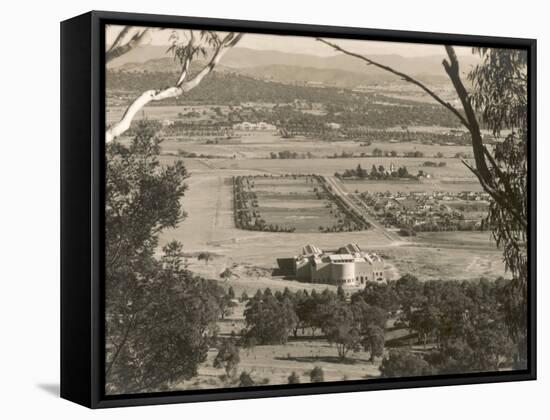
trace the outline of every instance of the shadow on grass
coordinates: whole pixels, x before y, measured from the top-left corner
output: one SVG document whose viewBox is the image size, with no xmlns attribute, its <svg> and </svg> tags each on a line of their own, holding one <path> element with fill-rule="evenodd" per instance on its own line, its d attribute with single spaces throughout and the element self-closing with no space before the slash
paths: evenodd
<svg viewBox="0 0 550 420">
<path fill-rule="evenodd" d="M 295 337 L 293 336 L 289 336 L 288 338 L 288 342 L 312 341 L 317 341 L 326 340 L 326 338 L 324 335 L 320 334 L 314 336 L 305 334 L 303 335 L 299 334 L 299 335 Z"/>
<path fill-rule="evenodd" d="M 406 333 L 390 339 L 386 339 L 385 343 L 385 347 L 401 347 L 411 345 L 418 341 L 418 334 L 413 332 L 414 333 Z"/>
<path fill-rule="evenodd" d="M 353 365 L 361 363 L 372 363 L 367 359 L 352 358 L 346 357 L 347 358 L 342 358 L 338 356 L 299 356 L 295 357 L 275 357 L 275 360 L 286 361 L 292 361 L 304 363 L 321 363 L 319 362 L 338 364 Z"/>
</svg>

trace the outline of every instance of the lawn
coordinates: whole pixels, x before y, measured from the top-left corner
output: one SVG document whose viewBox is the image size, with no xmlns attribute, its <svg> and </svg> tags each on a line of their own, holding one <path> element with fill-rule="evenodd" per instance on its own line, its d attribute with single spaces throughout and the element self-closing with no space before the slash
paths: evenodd
<svg viewBox="0 0 550 420">
<path fill-rule="evenodd" d="M 254 192 L 257 194 L 260 214 L 269 226 L 271 224 L 295 229 L 296 233 L 318 232 L 320 226 L 331 226 L 335 224 L 336 220 L 326 206 L 327 200 L 319 199 L 314 192 L 314 188 L 320 188 L 316 181 L 311 178 L 297 177 L 299 178 L 254 178 Z"/>
</svg>

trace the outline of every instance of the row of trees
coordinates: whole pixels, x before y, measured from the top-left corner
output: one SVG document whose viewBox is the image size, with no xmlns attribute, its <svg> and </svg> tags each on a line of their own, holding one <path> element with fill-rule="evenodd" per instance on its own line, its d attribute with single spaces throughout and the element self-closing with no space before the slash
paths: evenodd
<svg viewBox="0 0 550 420">
<path fill-rule="evenodd" d="M 427 167 L 444 167 L 446 166 L 446 162 L 444 161 L 436 162 L 430 161 L 427 161 L 423 162 L 422 166 Z"/>
<path fill-rule="evenodd" d="M 339 225 L 342 227 L 340 231 L 347 229 L 348 231 L 355 230 L 366 230 L 371 228 L 371 224 L 366 217 L 348 204 L 342 196 L 334 192 L 332 187 L 325 178 L 317 175 L 315 176 L 322 188 L 324 194 L 321 193 L 320 196 L 325 195 L 329 197 L 330 209 L 334 203 L 338 210 L 343 216 Z"/>
<path fill-rule="evenodd" d="M 233 188 L 234 218 L 236 227 L 241 229 L 270 232 L 294 232 L 297 228 L 289 226 L 283 226 L 276 224 L 268 223 L 262 218 L 259 206 L 257 195 L 253 190 L 254 184 L 252 177 L 237 176 L 233 178 Z"/>
<path fill-rule="evenodd" d="M 340 178 L 356 178 L 362 180 L 368 179 L 369 180 L 385 180 L 393 178 L 409 179 L 413 179 L 414 175 L 409 174 L 406 166 L 402 166 L 390 172 L 382 165 L 377 166 L 373 164 L 370 172 L 362 167 L 359 163 L 356 168 L 347 169 L 342 173 L 335 172 L 334 176 Z"/>
<path fill-rule="evenodd" d="M 412 132 L 405 126 L 400 130 L 374 129 L 368 126 L 345 127 L 342 130 L 346 138 L 358 141 L 383 143 L 396 142 L 402 143 L 417 142 L 425 144 L 444 145 L 448 144 L 459 145 L 469 145 L 470 141 L 468 134 L 465 132 L 457 130 L 451 130 L 448 132 L 422 131 L 416 131 Z M 383 151 L 383 156 L 397 156 L 397 152 L 394 150 L 392 151 Z"/>
<path fill-rule="evenodd" d="M 282 150 L 284 151 L 274 152 L 270 152 L 270 158 L 273 159 L 309 159 L 317 157 L 312 153 L 308 151 L 309 152 L 301 152 L 303 153 L 294 152 L 287 150 Z"/>
</svg>

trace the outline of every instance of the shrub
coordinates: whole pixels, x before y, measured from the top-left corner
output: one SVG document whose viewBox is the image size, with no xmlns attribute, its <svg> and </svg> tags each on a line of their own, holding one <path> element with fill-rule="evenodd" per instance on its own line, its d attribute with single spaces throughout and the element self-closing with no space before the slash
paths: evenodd
<svg viewBox="0 0 550 420">
<path fill-rule="evenodd" d="M 427 376 L 436 373 L 429 363 L 419 356 L 409 351 L 391 351 L 389 356 L 383 360 L 380 366 L 381 377 L 396 377 L 419 376 Z"/>
<path fill-rule="evenodd" d="M 399 231 L 399 235 L 405 237 L 416 236 L 416 232 L 414 229 L 408 228 L 401 228 Z"/>
<path fill-rule="evenodd" d="M 310 380 L 315 383 L 324 381 L 324 372 L 322 368 L 317 366 L 311 370 L 310 375 Z"/>
<path fill-rule="evenodd" d="M 299 376 L 293 371 L 289 377 L 288 378 L 288 383 L 291 384 L 299 384 L 300 382 Z"/>
<path fill-rule="evenodd" d="M 251 376 L 248 372 L 244 371 L 240 374 L 239 381 L 239 386 L 242 387 L 248 387 L 256 385 Z"/>
</svg>

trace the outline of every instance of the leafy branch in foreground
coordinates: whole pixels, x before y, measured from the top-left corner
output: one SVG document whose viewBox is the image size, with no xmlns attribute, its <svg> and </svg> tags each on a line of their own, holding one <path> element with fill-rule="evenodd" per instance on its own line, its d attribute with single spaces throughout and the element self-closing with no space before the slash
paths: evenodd
<svg viewBox="0 0 550 420">
<path fill-rule="evenodd" d="M 213 31 L 199 31 L 198 35 L 193 30 L 186 31 L 186 35 L 181 42 L 178 32 L 173 32 L 170 38 L 172 45 L 168 48 L 167 53 L 172 53 L 174 57 L 180 64 L 180 72 L 174 85 L 160 89 L 151 89 L 143 92 L 127 107 L 121 119 L 108 127 L 105 136 L 105 140 L 108 144 L 128 130 L 136 114 L 148 103 L 178 97 L 198 86 L 207 75 L 212 72 L 225 53 L 239 42 L 244 34 L 231 32 L 224 35 Z M 125 44 L 117 38 L 107 52 L 107 57 L 117 54 L 121 55 L 138 45 L 150 29 L 147 28 L 139 32 Z M 199 56 L 207 57 L 208 49 L 213 51 L 207 63 L 199 72 L 189 79 L 189 69 L 192 61 Z M 124 27 L 121 32 L 128 31 L 132 28 Z"/>
</svg>

